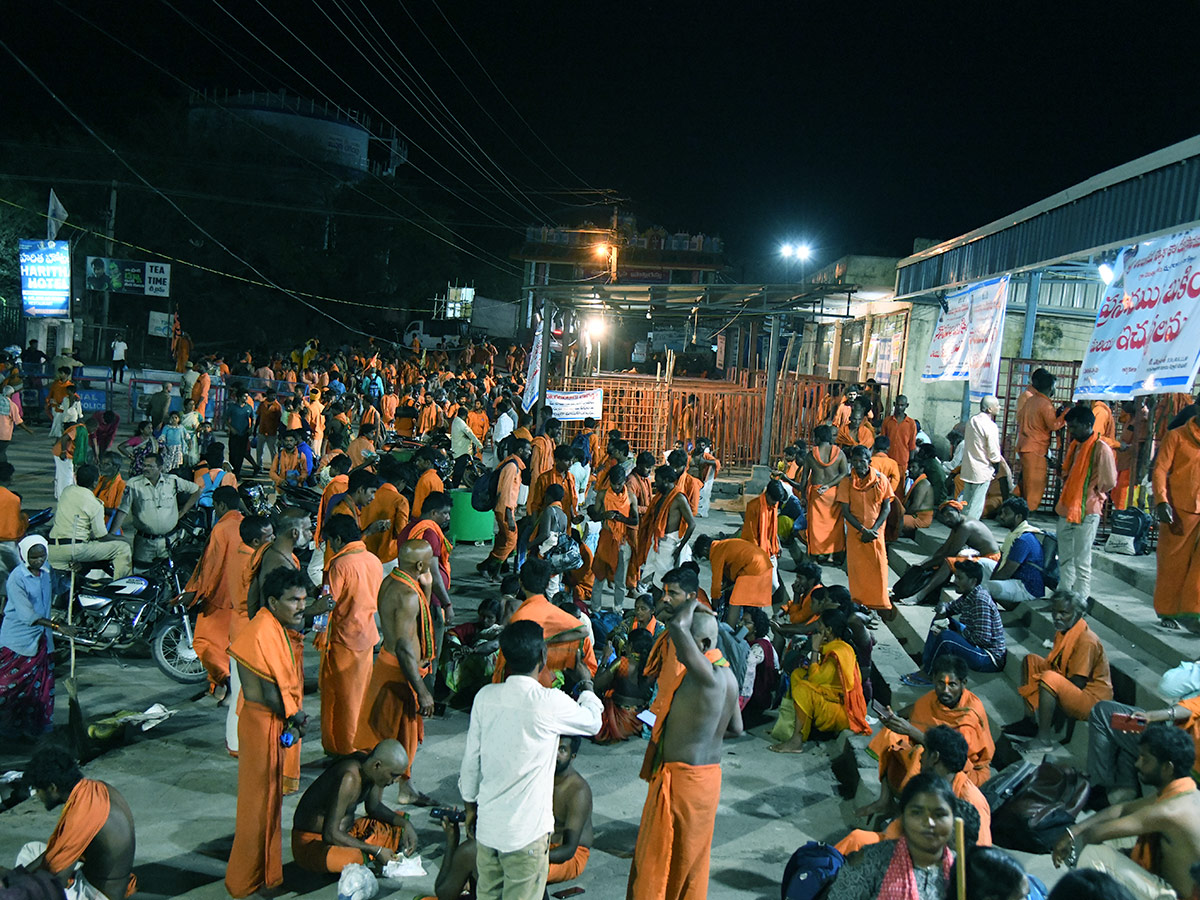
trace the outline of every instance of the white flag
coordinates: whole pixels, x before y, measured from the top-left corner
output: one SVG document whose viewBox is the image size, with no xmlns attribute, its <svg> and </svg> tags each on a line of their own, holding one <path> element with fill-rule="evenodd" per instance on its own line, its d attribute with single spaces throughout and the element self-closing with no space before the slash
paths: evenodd
<svg viewBox="0 0 1200 900">
<path fill-rule="evenodd" d="M 57 197 L 55 191 L 51 189 L 49 199 L 47 226 L 47 240 L 55 240 L 59 230 L 68 217 L 68 213 Z"/>
</svg>

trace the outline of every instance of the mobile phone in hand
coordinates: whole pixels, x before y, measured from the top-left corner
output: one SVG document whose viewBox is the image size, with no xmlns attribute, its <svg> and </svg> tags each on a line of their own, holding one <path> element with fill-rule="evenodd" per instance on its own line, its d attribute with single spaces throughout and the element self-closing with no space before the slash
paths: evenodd
<svg viewBox="0 0 1200 900">
<path fill-rule="evenodd" d="M 551 895 L 552 897 L 561 899 L 584 893 L 585 889 L 579 886 L 572 886 L 572 887 L 559 891 Z"/>
<path fill-rule="evenodd" d="M 1148 722 L 1143 714 L 1137 714 L 1113 713 L 1110 720 L 1110 724 L 1113 729 L 1117 731 L 1129 733 L 1140 734 L 1146 730 Z"/>
</svg>

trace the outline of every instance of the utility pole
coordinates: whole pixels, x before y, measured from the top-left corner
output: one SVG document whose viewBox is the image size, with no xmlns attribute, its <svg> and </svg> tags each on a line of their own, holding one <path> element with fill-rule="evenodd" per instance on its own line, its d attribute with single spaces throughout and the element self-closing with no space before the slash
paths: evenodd
<svg viewBox="0 0 1200 900">
<path fill-rule="evenodd" d="M 114 243 L 117 202 L 117 183 L 114 179 L 111 183 L 109 205 L 106 226 L 105 255 L 111 257 L 114 250 Z M 103 293 L 101 324 L 105 330 L 109 322 L 110 296 L 110 281 L 106 278 L 106 287 Z M 101 342 L 106 332 L 102 330 Z"/>
<path fill-rule="evenodd" d="M 760 466 L 770 466 L 770 452 L 775 412 L 776 385 L 779 369 L 778 353 L 780 332 L 780 316 L 777 314 L 769 317 L 770 333 L 768 348 L 767 375 L 764 400 L 763 432 L 760 450 Z"/>
</svg>

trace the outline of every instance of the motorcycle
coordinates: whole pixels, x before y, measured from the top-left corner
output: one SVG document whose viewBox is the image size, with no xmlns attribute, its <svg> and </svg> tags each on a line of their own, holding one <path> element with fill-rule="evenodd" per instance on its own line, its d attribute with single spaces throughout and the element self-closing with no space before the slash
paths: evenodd
<svg viewBox="0 0 1200 900">
<path fill-rule="evenodd" d="M 195 536 L 186 534 L 181 538 L 168 537 L 168 555 L 141 573 L 117 579 L 96 578 L 94 567 L 77 580 L 73 598 L 69 589 L 55 597 L 51 620 L 66 624 L 68 605 L 73 605 L 72 623 L 76 632 L 74 640 L 80 647 L 91 650 L 124 651 L 139 643 L 147 643 L 156 664 L 169 678 L 184 684 L 200 683 L 207 678 L 206 670 L 193 648 L 193 617 L 180 602 L 183 589 L 180 573 L 188 571 L 177 565 L 174 557 L 185 555 Z"/>
</svg>

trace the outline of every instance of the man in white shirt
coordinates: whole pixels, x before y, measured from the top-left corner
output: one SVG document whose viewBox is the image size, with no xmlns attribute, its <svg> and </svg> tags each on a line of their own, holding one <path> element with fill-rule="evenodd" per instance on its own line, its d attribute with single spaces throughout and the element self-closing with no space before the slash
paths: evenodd
<svg viewBox="0 0 1200 900">
<path fill-rule="evenodd" d="M 999 401 L 994 395 L 987 395 L 980 401 L 981 412 L 972 417 L 966 424 L 960 475 L 964 482 L 963 499 L 966 506 L 964 514 L 970 518 L 981 520 L 988 488 L 998 468 L 1011 483 L 1014 477 L 1008 464 L 1001 455 L 999 432 L 995 417 L 999 409 Z"/>
<path fill-rule="evenodd" d="M 486 900 L 542 900 L 549 870 L 549 840 L 554 828 L 553 789 L 559 735 L 593 736 L 600 728 L 603 705 L 593 691 L 590 672 L 580 659 L 575 670 L 581 689 L 578 703 L 561 691 L 543 687 L 537 680 L 547 658 L 542 626 L 533 620 L 521 620 L 508 625 L 500 636 L 500 647 L 510 674 L 504 683 L 484 686 L 474 700 L 458 787 L 466 804 L 467 833 L 477 839 L 478 899 Z"/>
<path fill-rule="evenodd" d="M 124 382 L 124 373 L 126 366 L 126 356 L 128 347 L 123 334 L 118 334 L 115 340 L 111 342 L 112 354 L 112 365 L 113 379 L 122 383 Z"/>
<path fill-rule="evenodd" d="M 503 452 L 502 443 L 516 428 L 514 420 L 506 413 L 511 409 L 511 403 L 504 398 L 497 404 L 496 409 L 498 414 L 492 429 L 492 451 L 496 460 L 491 467 L 508 456 Z"/>
<path fill-rule="evenodd" d="M 451 483 L 454 487 L 460 484 L 467 466 L 477 451 L 482 449 L 482 443 L 475 435 L 467 423 L 468 410 L 465 404 L 460 404 L 451 422 L 450 431 L 451 455 L 454 459 L 455 463 L 451 478 Z"/>
</svg>

